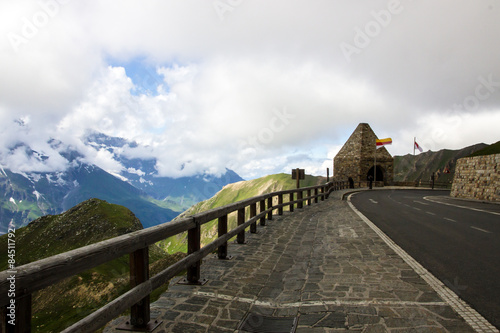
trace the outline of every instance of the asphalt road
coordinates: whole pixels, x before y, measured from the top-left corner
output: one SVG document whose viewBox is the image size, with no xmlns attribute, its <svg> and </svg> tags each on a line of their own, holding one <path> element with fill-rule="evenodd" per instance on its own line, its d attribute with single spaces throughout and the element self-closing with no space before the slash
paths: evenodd
<svg viewBox="0 0 500 333">
<path fill-rule="evenodd" d="M 482 315 L 492 324 L 500 329 L 500 205 L 464 201 L 450 198 L 448 191 L 406 190 L 377 190 L 357 193 L 350 198 L 357 209 L 375 224 L 396 243 Z"/>
</svg>

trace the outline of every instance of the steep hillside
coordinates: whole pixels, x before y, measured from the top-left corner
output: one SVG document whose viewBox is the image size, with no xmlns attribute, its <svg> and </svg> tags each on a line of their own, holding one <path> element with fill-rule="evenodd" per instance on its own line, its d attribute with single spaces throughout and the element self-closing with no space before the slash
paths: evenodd
<svg viewBox="0 0 500 333">
<path fill-rule="evenodd" d="M 246 199 L 263 194 L 278 191 L 292 189 L 296 188 L 296 180 L 292 180 L 290 174 L 275 174 L 252 180 L 239 182 L 227 185 L 224 188 L 211 198 L 195 205 L 180 215 L 178 218 L 186 217 L 192 215 L 215 208 Z M 173 253 L 179 251 L 187 251 L 186 233 L 169 238 L 157 244 L 169 253 Z M 206 244 L 217 238 L 217 221 L 212 221 L 202 226 L 202 243 Z M 326 178 L 306 175 L 306 179 L 300 181 L 300 186 L 303 187 L 317 185 L 326 182 Z M 228 222 L 230 229 L 236 227 L 236 217 L 234 213 L 229 215 Z M 288 196 L 284 196 L 284 202 L 288 201 Z"/>
<path fill-rule="evenodd" d="M 469 157 L 477 156 L 481 156 L 495 154 L 500 154 L 500 141 L 497 142 L 486 147 L 473 153 L 474 154 L 469 155 Z"/>
<path fill-rule="evenodd" d="M 451 150 L 445 149 L 435 152 L 430 151 L 414 155 L 409 154 L 402 156 L 394 156 L 394 180 L 403 182 L 410 181 L 429 181 L 433 172 L 435 173 L 436 181 L 443 182 L 452 182 L 457 159 L 467 156 L 487 146 L 488 145 L 482 143 L 456 150 Z"/>
<path fill-rule="evenodd" d="M 16 230 L 16 266 L 18 266 L 97 242 L 134 231 L 142 229 L 142 225 L 136 216 L 127 208 L 96 199 L 90 199 L 70 209 L 63 214 L 45 216 L 35 220 L 27 226 Z M 33 298 L 33 332 L 57 332 L 77 321 L 129 289 L 129 256 L 125 256 L 62 281 L 57 284 L 37 292 Z M 182 255 L 169 256 L 160 248 L 153 245 L 150 249 L 150 258 L 152 274 L 167 267 L 179 259 Z M 7 238 L 4 234 L 0 239 L 0 253 L 7 253 Z M 7 266 L 7 256 L 0 256 L 0 270 L 5 270 Z"/>
<path fill-rule="evenodd" d="M 145 193 L 126 182 L 106 172 L 97 166 L 81 163 L 75 161 L 73 166 L 62 172 L 40 173 L 14 173 L 7 169 L 0 170 L 0 233 L 5 233 L 9 224 L 18 228 L 26 225 L 35 218 L 48 214 L 58 214 L 83 201 L 93 198 L 98 198 L 116 204 L 125 206 L 134 212 L 142 222 L 145 228 L 169 221 L 179 214 L 166 207 L 161 207 L 153 202 Z"/>
</svg>

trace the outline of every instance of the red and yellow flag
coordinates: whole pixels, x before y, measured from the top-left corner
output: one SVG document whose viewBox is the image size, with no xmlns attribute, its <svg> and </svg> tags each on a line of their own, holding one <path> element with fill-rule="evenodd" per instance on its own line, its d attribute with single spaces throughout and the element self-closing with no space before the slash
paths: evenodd
<svg viewBox="0 0 500 333">
<path fill-rule="evenodd" d="M 386 145 L 391 145 L 392 143 L 392 139 L 390 138 L 387 138 L 383 139 L 376 139 L 376 148 L 378 148 L 382 147 Z"/>
</svg>

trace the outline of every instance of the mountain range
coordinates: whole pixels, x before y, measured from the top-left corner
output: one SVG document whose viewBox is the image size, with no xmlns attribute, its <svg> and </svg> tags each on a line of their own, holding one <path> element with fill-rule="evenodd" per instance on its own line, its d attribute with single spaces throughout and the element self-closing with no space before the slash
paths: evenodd
<svg viewBox="0 0 500 333">
<path fill-rule="evenodd" d="M 180 178 L 160 177 L 156 169 L 156 159 L 128 158 L 120 153 L 124 146 L 134 147 L 137 143 L 116 137 L 110 137 L 101 133 L 91 132 L 82 140 L 87 147 L 111 154 L 114 160 L 124 166 L 119 174 L 111 174 L 96 165 L 89 163 L 79 151 L 54 140 L 48 144 L 57 147 L 60 155 L 67 160 L 68 167 L 64 171 L 42 172 L 31 172 L 13 171 L 0 165 L 0 234 L 4 234 L 9 226 L 18 228 L 43 215 L 61 213 L 83 201 L 93 198 L 97 198 L 129 208 L 140 220 L 145 228 L 169 221 L 195 203 L 210 198 L 226 184 L 242 180 L 235 172 L 227 169 L 225 174 L 216 176 L 206 173 Z M 17 152 L 21 151 L 30 159 L 42 162 L 50 158 L 41 152 L 36 151 L 23 143 L 19 143 L 10 149 Z"/>
<path fill-rule="evenodd" d="M 127 148 L 137 147 L 138 144 L 118 137 L 111 137 L 101 133 L 89 132 L 82 140 L 86 148 L 108 153 L 122 167 L 120 172 L 112 174 L 93 164 L 89 163 L 79 151 L 58 141 L 54 140 L 48 144 L 57 148 L 61 156 L 67 161 L 68 166 L 64 171 L 42 172 L 31 172 L 13 171 L 0 165 L 0 234 L 6 233 L 8 226 L 18 228 L 41 216 L 49 214 L 58 214 L 90 198 L 97 198 L 129 208 L 140 220 L 144 227 L 148 227 L 169 221 L 196 203 L 209 199 L 226 185 L 244 180 L 233 171 L 228 169 L 220 176 L 215 176 L 207 172 L 188 177 L 173 178 L 159 176 L 157 170 L 157 160 L 153 158 L 131 158 L 122 152 Z M 458 150 L 443 149 L 437 152 L 428 151 L 417 155 L 394 156 L 394 181 L 428 181 L 434 171 L 439 182 L 452 182 L 456 160 L 469 155 L 487 146 L 481 143 Z M 19 143 L 10 149 L 17 152 L 21 151 L 32 160 L 44 161 L 50 158 L 42 152 L 37 152 L 24 143 Z"/>
<path fill-rule="evenodd" d="M 442 183 L 447 183 L 452 184 L 456 163 L 458 159 L 472 155 L 472 154 L 490 146 L 483 143 L 473 145 L 455 150 L 443 149 L 436 152 L 430 151 L 425 152 L 415 155 L 408 154 L 403 156 L 394 156 L 394 180 L 398 182 L 429 181 L 433 172 L 435 175 L 435 180 Z"/>
</svg>

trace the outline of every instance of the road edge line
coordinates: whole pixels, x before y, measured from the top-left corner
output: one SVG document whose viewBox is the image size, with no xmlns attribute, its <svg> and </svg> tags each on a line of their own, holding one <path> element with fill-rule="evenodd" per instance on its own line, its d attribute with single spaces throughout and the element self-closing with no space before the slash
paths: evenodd
<svg viewBox="0 0 500 333">
<path fill-rule="evenodd" d="M 495 215 L 500 215 L 500 213 L 471 207 L 463 206 L 455 204 L 444 202 L 439 201 L 431 199 L 433 197 L 429 196 L 424 196 L 423 199 L 431 202 L 444 205 L 466 209 L 474 211 L 478 211 L 480 212 L 487 213 Z"/>
<path fill-rule="evenodd" d="M 351 196 L 357 193 L 353 193 L 347 197 L 347 201 L 351 209 L 394 251 L 425 281 L 435 290 L 442 299 L 452 307 L 454 311 L 458 313 L 477 333 L 489 332 L 499 332 L 499 330 L 490 323 L 484 317 L 471 307 L 454 292 L 433 275 L 391 239 L 380 229 L 354 206 L 351 202 Z"/>
</svg>

